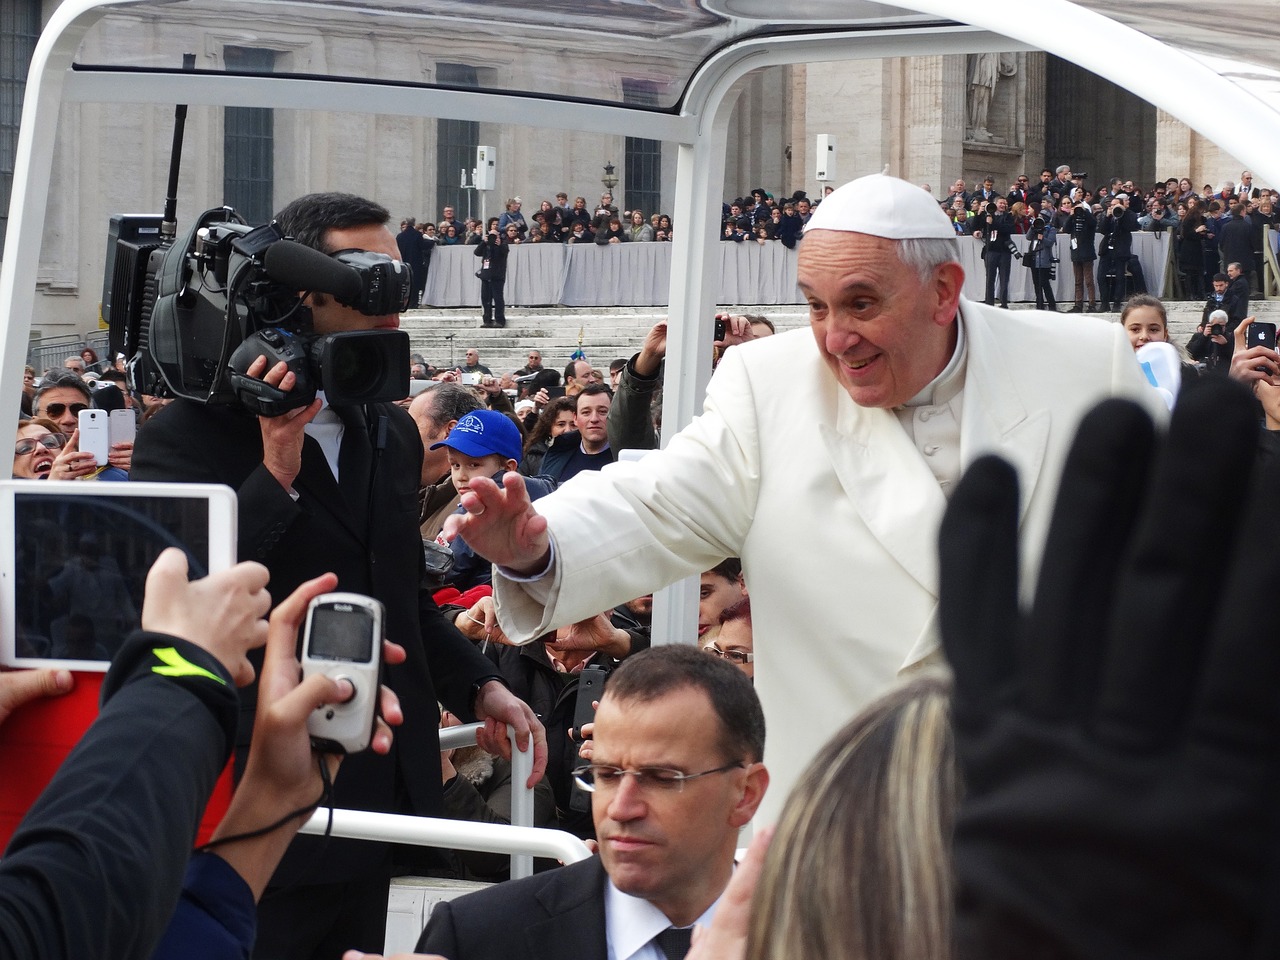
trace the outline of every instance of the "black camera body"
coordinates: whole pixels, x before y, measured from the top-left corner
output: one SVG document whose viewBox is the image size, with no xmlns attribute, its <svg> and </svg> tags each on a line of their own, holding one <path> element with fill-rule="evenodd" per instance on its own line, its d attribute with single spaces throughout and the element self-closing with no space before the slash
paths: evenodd
<svg viewBox="0 0 1280 960">
<path fill-rule="evenodd" d="M 156 246 L 150 253 L 140 298 L 116 290 L 116 302 L 131 305 L 110 315 L 113 348 L 120 342 L 138 387 L 145 392 L 184 398 L 208 405 L 240 404 L 258 415 L 277 416 L 310 403 L 319 389 L 336 405 L 403 399 L 408 393 L 409 337 L 398 330 L 376 330 L 317 336 L 311 329 L 311 313 L 302 301 L 304 293 L 322 292 L 370 317 L 394 314 L 406 308 L 413 282 L 408 266 L 383 254 L 349 249 L 330 256 L 285 238 L 273 223 L 253 228 L 227 206 L 205 211 L 181 240 Z M 261 354 L 271 363 L 285 360 L 297 381 L 287 394 L 245 374 L 250 363 Z"/>
</svg>

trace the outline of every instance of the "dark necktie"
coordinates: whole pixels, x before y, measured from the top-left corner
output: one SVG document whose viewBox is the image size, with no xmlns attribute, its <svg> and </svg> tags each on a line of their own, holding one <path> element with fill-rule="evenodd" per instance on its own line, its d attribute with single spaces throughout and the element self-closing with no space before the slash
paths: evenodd
<svg viewBox="0 0 1280 960">
<path fill-rule="evenodd" d="M 656 935 L 652 941 L 663 955 L 669 960 L 684 960 L 691 947 L 692 927 L 681 928 L 669 927 Z"/>
<path fill-rule="evenodd" d="M 372 452 L 368 430 L 363 410 L 360 406 L 345 406 L 332 408 L 345 425 L 339 451 L 339 487 L 362 529 L 366 524 L 369 501 L 370 467 Z"/>
</svg>

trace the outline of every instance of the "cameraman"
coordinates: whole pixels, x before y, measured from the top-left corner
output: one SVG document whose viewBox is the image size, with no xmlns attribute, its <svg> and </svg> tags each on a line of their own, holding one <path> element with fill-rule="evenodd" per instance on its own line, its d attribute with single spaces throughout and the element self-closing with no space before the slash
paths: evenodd
<svg viewBox="0 0 1280 960">
<path fill-rule="evenodd" d="M 481 282 L 482 327 L 506 327 L 505 315 L 504 288 L 507 259 L 509 248 L 501 231 L 495 227 L 491 227 L 487 235 L 476 247 L 474 255 L 482 259 L 477 275 Z"/>
<path fill-rule="evenodd" d="M 537 777 L 546 763 L 541 725 L 496 677 L 489 662 L 446 621 L 422 585 L 425 564 L 418 528 L 418 489 L 423 461 L 422 443 L 415 422 L 394 402 L 334 407 L 318 396 L 312 404 L 273 418 L 251 416 L 244 408 L 208 406 L 184 399 L 175 400 L 140 430 L 134 461 L 133 479 L 225 483 L 238 492 L 239 555 L 263 561 L 271 571 L 272 596 L 277 603 L 303 582 L 328 569 L 338 574 L 340 589 L 373 596 L 386 606 L 386 638 L 406 648 L 408 660 L 385 670 L 385 680 L 404 705 L 403 733 L 387 757 L 359 754 L 344 762 L 334 786 L 337 807 L 437 816 L 442 808 L 438 753 L 438 699 L 461 717 L 485 719 L 482 746 L 508 756 L 500 726 L 511 723 L 524 743 L 533 735 Z M 276 893 L 263 899 L 259 914 L 259 956 L 308 958 L 354 946 L 364 950 L 382 943 L 390 877 L 410 864 L 395 861 L 387 844 L 303 837 L 295 841 L 275 877 Z M 286 206 L 277 216 L 281 232 L 323 253 L 360 249 L 395 259 L 399 253 L 383 206 L 347 193 L 308 194 Z M 400 315 L 367 316 L 324 295 L 310 293 L 298 308 L 318 335 L 397 328 Z M 246 372 L 288 393 L 297 381 L 282 361 L 270 369 L 260 355 Z M 252 727 L 245 721 L 239 734 L 244 747 Z"/>
<path fill-rule="evenodd" d="M 1228 314 L 1224 309 L 1214 309 L 1203 319 L 1187 343 L 1186 348 L 1191 357 L 1203 364 L 1206 372 L 1227 375 L 1233 351 L 1227 334 Z"/>
<path fill-rule="evenodd" d="M 1070 312 L 1079 313 L 1084 310 L 1084 298 L 1086 291 L 1088 296 L 1088 311 L 1093 312 L 1097 306 L 1097 297 L 1094 272 L 1094 264 L 1097 258 L 1096 229 L 1097 221 L 1086 202 L 1077 203 L 1070 197 L 1064 197 L 1060 205 L 1059 214 L 1061 221 L 1060 232 L 1069 236 L 1070 254 L 1074 277 L 1074 304 Z"/>
<path fill-rule="evenodd" d="M 1037 309 L 1042 310 L 1046 309 L 1056 312 L 1057 306 L 1053 291 L 1053 284 L 1056 276 L 1055 265 L 1057 261 L 1056 248 L 1057 232 L 1052 222 L 1044 216 L 1037 216 L 1032 221 L 1027 233 L 1027 247 L 1024 256 L 1024 265 L 1030 269 L 1036 298 Z"/>
<path fill-rule="evenodd" d="M 1102 238 L 1099 276 L 1103 311 L 1120 310 L 1127 296 L 1127 271 L 1132 254 L 1132 233 L 1139 228 L 1138 218 L 1129 208 L 1129 196 L 1120 192 L 1112 200 L 1101 228 Z"/>
<path fill-rule="evenodd" d="M 1002 308 L 1007 308 L 1011 265 L 1015 249 L 1011 238 L 1015 228 L 1014 219 L 1008 211 L 1008 200 L 1002 197 L 985 205 L 971 221 L 973 233 L 983 244 L 982 257 L 986 270 L 984 303 L 994 306 L 997 276 L 999 279 L 999 295 Z"/>
</svg>

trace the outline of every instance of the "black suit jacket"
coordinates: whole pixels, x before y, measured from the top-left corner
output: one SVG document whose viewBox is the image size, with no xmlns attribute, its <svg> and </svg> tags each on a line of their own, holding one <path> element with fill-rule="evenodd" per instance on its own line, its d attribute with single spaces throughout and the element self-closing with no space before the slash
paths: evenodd
<svg viewBox="0 0 1280 960">
<path fill-rule="evenodd" d="M 384 681 L 398 694 L 405 714 L 390 755 L 383 757 L 368 752 L 345 759 L 335 783 L 335 805 L 341 807 L 438 816 L 441 806 L 437 699 L 469 719 L 475 683 L 497 671 L 442 615 L 423 584 L 423 557 L 417 519 L 422 447 L 416 427 L 405 411 L 390 403 L 369 406 L 373 440 L 385 436 L 371 466 L 372 512 L 366 525 L 358 519 L 365 505 L 347 503 L 316 440 L 305 438 L 295 502 L 262 465 L 261 433 L 256 418 L 239 408 L 209 407 L 178 399 L 148 422 L 138 434 L 130 479 L 226 483 L 238 492 L 239 559 L 260 561 L 270 569 L 272 603 L 277 603 L 302 582 L 329 570 L 339 575 L 338 589 L 375 596 L 386 606 L 386 637 L 406 647 L 406 663 L 384 666 Z M 276 881 L 327 882 L 382 870 L 387 862 L 387 848 L 372 842 L 328 840 L 323 860 L 313 859 L 305 848 L 325 841 L 299 836 Z M 254 687 L 242 693 L 241 747 L 247 749 L 256 699 Z"/>
<path fill-rule="evenodd" d="M 604 908 L 605 872 L 598 856 L 521 880 L 511 881 L 437 905 L 417 945 L 417 952 L 439 954 L 452 960 L 606 960 L 607 948 Z"/>
</svg>

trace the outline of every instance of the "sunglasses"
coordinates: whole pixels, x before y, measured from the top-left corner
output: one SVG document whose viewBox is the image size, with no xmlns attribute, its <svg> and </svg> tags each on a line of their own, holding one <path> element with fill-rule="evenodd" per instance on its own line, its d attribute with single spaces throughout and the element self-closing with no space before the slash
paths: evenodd
<svg viewBox="0 0 1280 960">
<path fill-rule="evenodd" d="M 40 445 L 51 450 L 61 449 L 65 444 L 67 439 L 61 434 L 49 434 L 39 438 L 25 438 L 15 443 L 15 456 L 23 456 L 31 454 Z"/>
<path fill-rule="evenodd" d="M 76 403 L 68 404 L 57 402 L 52 402 L 45 406 L 43 415 L 56 419 L 62 416 L 67 410 L 69 406 L 70 412 L 74 415 L 78 416 L 80 412 L 89 409 L 89 405 L 84 403 Z"/>
</svg>

